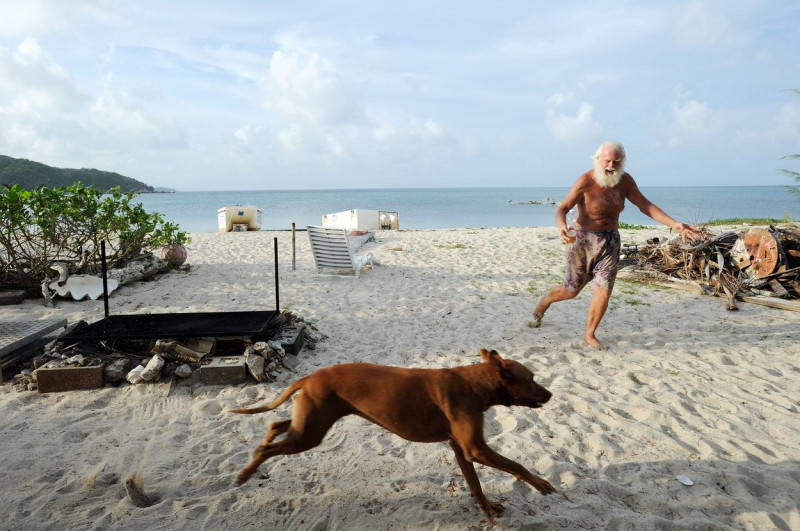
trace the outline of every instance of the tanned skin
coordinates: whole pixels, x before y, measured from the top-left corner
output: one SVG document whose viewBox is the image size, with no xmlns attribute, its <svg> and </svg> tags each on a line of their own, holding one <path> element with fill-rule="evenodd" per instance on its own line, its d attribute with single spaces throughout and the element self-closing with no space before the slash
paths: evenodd
<svg viewBox="0 0 800 531">
<path fill-rule="evenodd" d="M 599 231 L 607 231 L 619 229 L 619 217 L 627 200 L 639 208 L 641 212 L 658 222 L 668 226 L 682 237 L 684 243 L 687 238 L 694 240 L 701 235 L 698 228 L 675 220 L 645 197 L 630 174 L 623 173 L 618 183 L 612 186 L 604 187 L 597 182 L 594 169 L 582 174 L 573 185 L 565 199 L 557 207 L 555 217 L 562 241 L 567 242 L 567 230 L 566 215 L 573 207 L 577 207 L 576 225 L 580 228 Z M 594 291 L 589 310 L 584 339 L 590 346 L 600 350 L 606 350 L 607 346 L 596 337 L 596 331 L 607 309 L 612 291 L 594 284 Z M 567 290 L 562 284 L 553 288 L 539 301 L 535 310 L 533 326 L 538 327 L 545 313 L 553 303 L 574 298 L 579 292 Z M 612 144 L 604 145 L 595 165 L 609 177 L 621 170 L 624 160 L 624 153 Z"/>
</svg>

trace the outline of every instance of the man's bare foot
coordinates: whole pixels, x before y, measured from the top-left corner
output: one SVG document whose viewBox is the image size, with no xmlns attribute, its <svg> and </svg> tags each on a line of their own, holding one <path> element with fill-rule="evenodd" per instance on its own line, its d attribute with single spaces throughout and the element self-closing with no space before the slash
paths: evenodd
<svg viewBox="0 0 800 531">
<path fill-rule="evenodd" d="M 533 319 L 531 320 L 526 321 L 527 326 L 531 328 L 537 328 L 541 326 L 541 322 L 543 318 L 542 314 L 535 310 L 533 313 Z"/>
<path fill-rule="evenodd" d="M 599 350 L 603 351 L 608 350 L 608 346 L 601 342 L 595 337 L 590 337 L 592 338 L 585 338 L 585 342 L 589 345 L 598 350 Z"/>
</svg>

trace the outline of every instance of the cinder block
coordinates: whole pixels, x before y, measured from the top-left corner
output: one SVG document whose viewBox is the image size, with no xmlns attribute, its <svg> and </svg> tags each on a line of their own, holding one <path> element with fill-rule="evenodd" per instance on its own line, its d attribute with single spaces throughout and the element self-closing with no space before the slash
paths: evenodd
<svg viewBox="0 0 800 531">
<path fill-rule="evenodd" d="M 305 327 L 298 327 L 291 326 L 283 328 L 283 329 L 277 339 L 286 353 L 297 355 L 303 346 L 305 338 Z"/>
<path fill-rule="evenodd" d="M 87 367 L 79 367 L 41 368 L 36 370 L 35 374 L 39 393 L 59 392 L 66 391 L 92 389 L 103 387 L 103 377 L 104 365 L 98 365 Z"/>
<path fill-rule="evenodd" d="M 209 364 L 201 366 L 200 372 L 201 382 L 208 385 L 223 385 L 243 383 L 247 378 L 245 356 L 229 356 L 227 357 L 213 357 Z"/>
</svg>

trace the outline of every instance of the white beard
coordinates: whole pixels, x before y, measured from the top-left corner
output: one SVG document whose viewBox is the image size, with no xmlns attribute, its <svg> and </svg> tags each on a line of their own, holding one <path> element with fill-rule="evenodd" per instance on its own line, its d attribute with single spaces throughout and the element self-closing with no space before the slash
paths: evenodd
<svg viewBox="0 0 800 531">
<path fill-rule="evenodd" d="M 596 164 L 595 165 L 593 178 L 599 186 L 603 188 L 613 188 L 620 182 L 625 172 L 624 168 L 621 167 L 612 173 L 608 173 L 601 167 Z"/>
</svg>

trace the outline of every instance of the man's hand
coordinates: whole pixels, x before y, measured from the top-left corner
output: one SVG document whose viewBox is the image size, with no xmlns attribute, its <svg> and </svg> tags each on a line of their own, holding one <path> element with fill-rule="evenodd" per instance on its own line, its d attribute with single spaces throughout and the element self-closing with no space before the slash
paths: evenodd
<svg viewBox="0 0 800 531">
<path fill-rule="evenodd" d="M 694 226 L 689 225 L 684 223 L 679 223 L 672 229 L 682 236 L 682 242 L 686 243 L 687 237 L 693 241 L 697 241 L 701 236 L 702 234 L 700 229 Z"/>
</svg>

